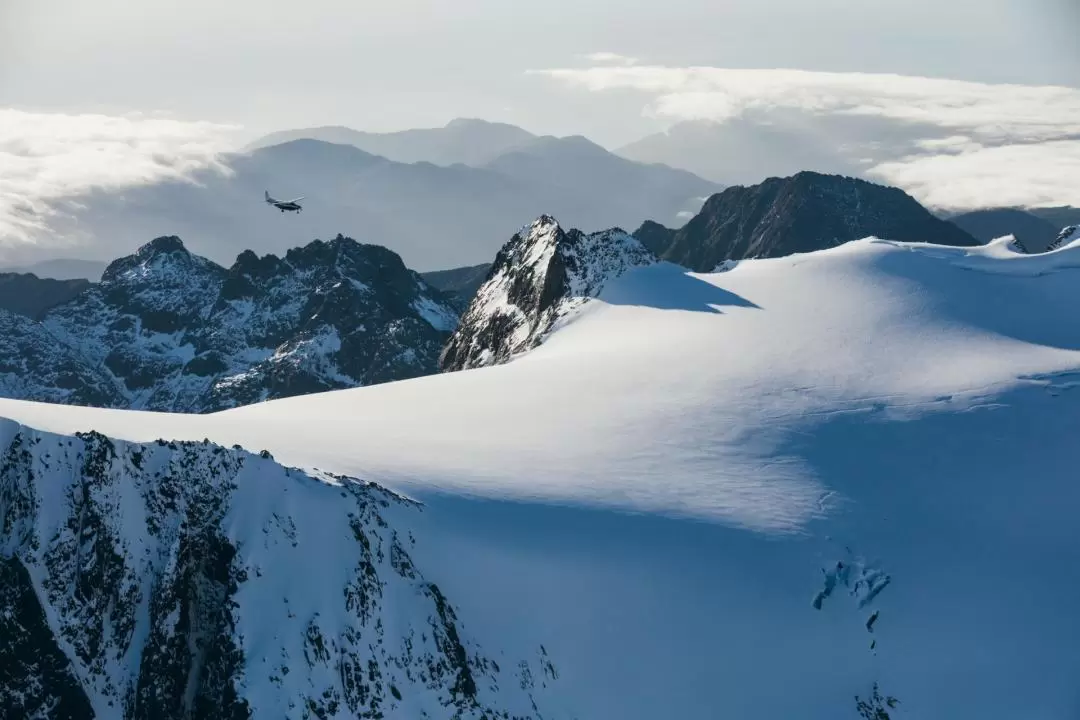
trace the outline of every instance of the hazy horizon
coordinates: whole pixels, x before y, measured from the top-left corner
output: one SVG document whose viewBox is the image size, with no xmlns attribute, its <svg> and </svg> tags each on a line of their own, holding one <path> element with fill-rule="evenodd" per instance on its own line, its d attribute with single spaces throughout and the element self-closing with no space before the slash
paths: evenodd
<svg viewBox="0 0 1080 720">
<path fill-rule="evenodd" d="M 302 5 L 279 2 L 149 2 L 133 6 L 113 0 L 88 5 L 67 0 L 46 4 L 11 0 L 0 6 L 0 252 L 55 241 L 48 232 L 57 201 L 175 178 L 219 165 L 218 157 L 272 131 L 338 125 L 369 132 L 441 127 L 454 118 L 476 118 L 515 125 L 537 135 L 581 135 L 635 160 L 666 163 L 723 184 L 750 182 L 803 169 L 843 173 L 901 187 L 932 208 L 959 210 L 1007 205 L 1080 205 L 1080 6 L 1071 0 L 923 0 L 887 5 L 848 0 L 705 3 L 687 0 L 660 3 L 556 0 L 541 6 L 482 0 L 411 0 L 371 8 L 324 0 Z"/>
</svg>

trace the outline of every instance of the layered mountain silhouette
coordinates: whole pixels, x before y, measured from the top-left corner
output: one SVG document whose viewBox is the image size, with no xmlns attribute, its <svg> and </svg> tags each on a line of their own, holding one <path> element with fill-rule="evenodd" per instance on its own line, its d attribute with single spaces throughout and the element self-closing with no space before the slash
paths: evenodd
<svg viewBox="0 0 1080 720">
<path fill-rule="evenodd" d="M 479 166 L 397 162 L 350 145 L 303 138 L 221 158 L 221 167 L 198 172 L 189 180 L 168 180 L 120 190 L 100 190 L 59 203 L 50 220 L 53 235 L 68 240 L 87 237 L 96 252 L 108 258 L 130 251 L 148 238 L 166 234 L 183 237 L 191 250 L 219 263 L 227 263 L 244 249 L 280 253 L 294 246 L 299 238 L 333 237 L 341 228 L 395 250 L 414 270 L 429 271 L 489 262 L 506 238 L 506 228 L 518 227 L 523 219 L 550 212 L 579 227 L 635 227 L 648 218 L 675 224 L 683 213 L 695 212 L 719 186 L 684 171 L 625 160 L 582 138 L 531 138 Z M 276 197 L 305 196 L 302 213 L 282 214 L 262 202 L 266 189 Z"/>
<path fill-rule="evenodd" d="M 656 223 L 645 223 L 634 234 L 639 240 L 662 258 L 698 271 L 711 271 L 724 261 L 781 256 L 824 249 L 857 239 L 873 236 L 900 241 L 924 242 L 957 246 L 974 246 L 980 242 L 952 223 L 939 219 L 901 190 L 849 177 L 801 172 L 791 177 L 769 179 L 759 185 L 730 187 L 708 199 L 700 212 L 680 229 L 671 229 Z"/>
<path fill-rule="evenodd" d="M 536 139 L 535 135 L 514 125 L 467 118 L 458 118 L 439 128 L 422 128 L 383 133 L 360 131 L 341 126 L 327 126 L 280 131 L 268 134 L 250 144 L 247 149 L 254 150 L 300 139 L 311 139 L 338 144 L 352 145 L 368 153 L 381 156 L 396 162 L 407 163 L 425 162 L 447 166 L 458 164 L 478 166 L 488 163 L 507 151 Z"/>
<path fill-rule="evenodd" d="M 30 273 L 8 273 L 0 272 L 0 309 L 5 310 L 31 318 L 38 318 L 47 310 L 72 299 L 91 286 L 90 281 L 85 279 L 61 280 L 42 278 Z"/>
<path fill-rule="evenodd" d="M 486 279 L 492 265 L 490 262 L 477 265 L 425 273 L 421 275 L 428 284 L 444 293 L 455 306 L 463 312 L 468 306 L 476 292 Z"/>
<path fill-rule="evenodd" d="M 1060 226 L 1055 225 L 1031 212 L 1016 208 L 995 208 L 968 212 L 952 216 L 947 219 L 983 243 L 1011 234 L 1027 252 L 1044 252 L 1060 232 Z"/>
<path fill-rule="evenodd" d="M 1055 207 L 1047 207 L 1029 208 L 1028 212 L 1035 216 L 1048 222 L 1053 226 L 1059 228 L 1069 226 L 1080 225 L 1080 207 L 1068 206 L 1059 206 Z"/>
<path fill-rule="evenodd" d="M 64 258 L 55 258 L 24 265 L 17 265 L 0 267 L 0 271 L 13 273 L 32 274 L 43 279 L 68 280 L 79 280 L 84 279 L 95 283 L 100 279 L 107 265 L 106 261 L 87 260 Z"/>
</svg>

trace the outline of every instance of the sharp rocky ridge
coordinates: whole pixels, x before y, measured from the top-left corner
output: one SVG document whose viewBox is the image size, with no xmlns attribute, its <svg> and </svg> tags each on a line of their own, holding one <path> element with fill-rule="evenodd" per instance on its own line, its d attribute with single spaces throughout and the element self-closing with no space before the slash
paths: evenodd
<svg viewBox="0 0 1080 720">
<path fill-rule="evenodd" d="M 23 399 L 178 412 L 209 412 L 270 399 L 397 380 L 436 372 L 439 352 L 457 321 L 457 312 L 443 294 L 429 286 L 392 251 L 339 236 L 329 242 L 318 240 L 279 257 L 244 251 L 228 269 L 187 251 L 178 237 L 160 237 L 108 266 L 100 283 L 45 313 L 38 324 L 2 314 L 0 322 L 12 330 L 4 336 L 9 358 L 48 358 L 49 362 L 0 363 L 0 387 L 6 395 Z"/>
<path fill-rule="evenodd" d="M 1080 225 L 1074 225 L 1063 228 L 1054 241 L 1048 246 L 1047 251 L 1057 250 L 1080 239 Z"/>
<path fill-rule="evenodd" d="M 542 646 L 519 658 L 503 648 L 481 647 L 459 618 L 454 603 L 414 560 L 416 548 L 426 541 L 420 506 L 378 486 L 347 477 L 313 474 L 283 467 L 269 456 L 203 442 L 128 443 L 92 432 L 70 436 L 40 432 L 7 420 L 0 423 L 0 714 L 7 718 L 234 720 L 268 717 L 552 718 L 557 669 Z"/>
<path fill-rule="evenodd" d="M 606 283 L 632 268 L 657 262 L 656 256 L 635 238 L 618 228 L 587 234 L 575 229 L 564 231 L 554 217 L 544 215 L 515 234 L 500 250 L 492 266 L 442 353 L 439 367 L 444 371 L 454 371 L 501 363 L 540 344 L 555 324 L 569 315 L 587 299 L 598 296 Z"/>
</svg>

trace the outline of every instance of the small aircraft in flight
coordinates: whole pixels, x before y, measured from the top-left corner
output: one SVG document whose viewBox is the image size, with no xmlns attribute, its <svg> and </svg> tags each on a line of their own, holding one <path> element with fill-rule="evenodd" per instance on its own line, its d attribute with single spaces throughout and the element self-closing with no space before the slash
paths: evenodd
<svg viewBox="0 0 1080 720">
<path fill-rule="evenodd" d="M 269 195 L 268 191 L 264 191 L 266 204 L 267 203 L 277 208 L 282 212 L 289 211 L 302 212 L 302 207 L 299 203 L 299 201 L 304 199 L 304 197 L 299 197 L 292 200 L 284 201 L 276 200 Z"/>
</svg>

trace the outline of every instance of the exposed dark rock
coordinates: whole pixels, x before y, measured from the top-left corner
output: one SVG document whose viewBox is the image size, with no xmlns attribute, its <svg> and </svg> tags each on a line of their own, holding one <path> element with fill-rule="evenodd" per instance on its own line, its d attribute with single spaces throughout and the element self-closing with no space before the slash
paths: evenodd
<svg viewBox="0 0 1080 720">
<path fill-rule="evenodd" d="M 40 325 L 0 314 L 5 361 L 0 359 L 0 394 L 23 399 L 169 411 L 206 412 L 279 397 L 386 382 L 436 372 L 440 349 L 457 321 L 457 312 L 443 294 L 429 286 L 394 253 L 379 246 L 361 244 L 340 235 L 328 242 L 317 240 L 282 257 L 243 252 L 229 270 L 188 252 L 177 237 L 158 237 L 132 255 L 110 263 L 101 283 L 43 314 Z"/>
<path fill-rule="evenodd" d="M 440 363 L 441 370 L 449 371 L 500 363 L 539 344 L 555 322 L 588 298 L 599 294 L 605 283 L 633 267 L 654 263 L 657 259 L 641 243 L 618 228 L 588 235 L 578 230 L 563 231 L 554 218 L 544 215 L 511 238 L 498 254 L 488 275 L 443 351 Z"/>
<path fill-rule="evenodd" d="M 683 227 L 668 234 L 666 246 L 664 229 L 649 223 L 634 234 L 659 252 L 660 257 L 701 272 L 711 271 L 724 261 L 782 256 L 825 249 L 850 241 L 870 236 L 899 241 L 914 241 L 959 246 L 978 246 L 978 241 L 953 224 L 937 218 L 901 190 L 847 177 L 802 172 L 787 178 L 771 178 L 758 185 L 730 187 L 708 199 L 700 212 Z"/>
<path fill-rule="evenodd" d="M 8 424 L 0 457 L 0 708 L 3 718 L 163 720 L 243 720 L 290 709 L 305 717 L 449 717 L 462 719 L 558 717 L 540 709 L 542 700 L 523 678 L 547 672 L 545 651 L 535 670 L 526 658 L 506 673 L 465 630 L 449 597 L 426 577 L 399 539 L 399 523 L 416 521 L 418 504 L 373 485 L 345 477 L 316 477 L 277 465 L 267 453 L 259 456 L 205 442 L 125 443 L 91 432 L 68 438 Z M 347 563 L 308 571 L 308 565 L 332 557 Z M 304 503 L 290 502 L 289 488 L 303 488 Z M 417 543 L 412 529 L 400 528 L 412 548 Z M 328 524 L 346 532 L 323 532 Z"/>
</svg>

